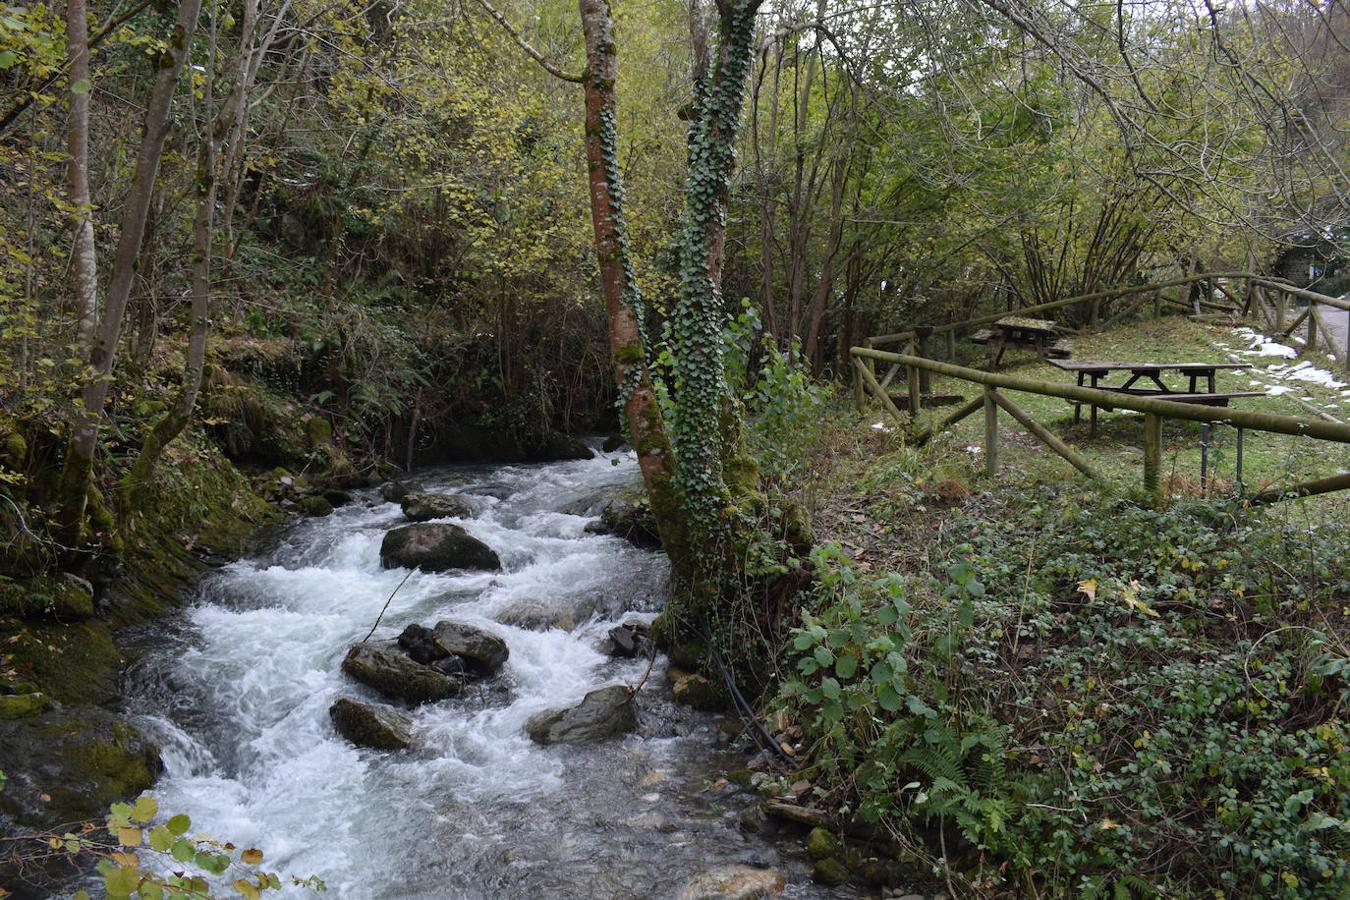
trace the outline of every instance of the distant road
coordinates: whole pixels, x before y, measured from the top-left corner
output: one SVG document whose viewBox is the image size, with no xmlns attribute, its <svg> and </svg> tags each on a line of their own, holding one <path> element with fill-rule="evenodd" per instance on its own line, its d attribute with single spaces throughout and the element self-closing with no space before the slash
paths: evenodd
<svg viewBox="0 0 1350 900">
<path fill-rule="evenodd" d="M 1347 334 L 1350 330 L 1350 311 L 1342 310 L 1322 305 L 1318 308 L 1330 331 L 1336 336 L 1335 344 L 1339 347 L 1347 347 Z"/>
</svg>

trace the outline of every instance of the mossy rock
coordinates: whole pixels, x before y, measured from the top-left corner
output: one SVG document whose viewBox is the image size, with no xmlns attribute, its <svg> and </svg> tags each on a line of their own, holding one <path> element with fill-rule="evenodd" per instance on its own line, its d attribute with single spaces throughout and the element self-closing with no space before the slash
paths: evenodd
<svg viewBox="0 0 1350 900">
<path fill-rule="evenodd" d="M 310 448 L 316 448 L 331 443 L 333 438 L 333 428 L 331 422 L 319 416 L 314 416 L 305 421 L 306 440 Z"/>
<path fill-rule="evenodd" d="M 314 495 L 306 497 L 301 500 L 301 507 L 308 516 L 315 517 L 322 517 L 330 515 L 333 511 L 333 505 L 323 496 Z"/>
<path fill-rule="evenodd" d="M 807 839 L 806 847 L 808 855 L 814 860 L 825 859 L 841 855 L 844 849 L 843 843 L 839 837 L 824 827 L 815 827 L 810 832 Z"/>
<path fill-rule="evenodd" d="M 45 695 L 39 692 L 15 694 L 0 694 L 0 720 L 7 721 L 30 717 L 45 711 L 49 704 Z"/>
<path fill-rule="evenodd" d="M 813 865 L 812 876 L 819 883 L 831 886 L 835 886 L 843 884 L 849 880 L 850 874 L 846 866 L 836 858 L 817 859 Z"/>
<path fill-rule="evenodd" d="M 14 618 L 0 619 L 0 646 L 22 678 L 52 699 L 63 704 L 103 704 L 115 701 L 119 696 L 118 684 L 124 660 L 114 643 L 107 624 L 97 619 L 64 624 L 49 622 L 20 621 Z"/>
<path fill-rule="evenodd" d="M 728 707 L 728 697 L 721 685 L 715 684 L 702 675 L 692 674 L 679 678 L 673 685 L 672 693 L 676 702 L 704 711 L 719 711 Z"/>
<path fill-rule="evenodd" d="M 0 581 L 0 613 L 11 613 L 27 619 L 65 621 L 88 619 L 94 615 L 94 600 L 91 586 L 81 579 L 69 577 L 40 577 L 25 581 Z"/>
<path fill-rule="evenodd" d="M 107 710 L 91 708 L 75 710 L 56 710 L 18 721 L 0 722 L 0 759 L 4 759 L 8 783 L 0 795 L 0 811 L 26 827 L 45 827 L 103 817 L 111 803 L 128 799 L 150 788 L 163 767 L 157 747 L 132 726 Z"/>
<path fill-rule="evenodd" d="M 0 446 L 0 453 L 3 453 L 3 461 L 12 468 L 19 469 L 24 465 L 28 454 L 28 443 L 22 434 L 16 431 L 11 431 L 4 436 L 3 442 Z"/>
</svg>

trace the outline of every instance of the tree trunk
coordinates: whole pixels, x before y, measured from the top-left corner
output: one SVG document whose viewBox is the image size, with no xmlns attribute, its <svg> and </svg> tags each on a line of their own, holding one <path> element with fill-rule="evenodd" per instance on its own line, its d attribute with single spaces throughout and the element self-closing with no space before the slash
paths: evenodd
<svg viewBox="0 0 1350 900">
<path fill-rule="evenodd" d="M 673 468 L 666 432 L 646 361 L 650 345 L 644 335 L 643 300 L 634 275 L 626 233 L 623 186 L 617 158 L 616 94 L 617 60 L 610 7 L 607 0 L 578 0 L 588 62 L 583 79 L 585 98 L 585 142 L 595 245 L 608 318 L 610 347 L 627 425 L 645 484 L 656 505 L 667 505 Z M 667 516 L 657 517 L 664 538 L 671 526 Z"/>
<path fill-rule="evenodd" d="M 117 347 L 145 225 L 149 205 L 167 131 L 169 113 L 178 78 L 189 50 L 200 8 L 200 0 L 180 0 L 176 25 L 158 62 L 158 69 L 145 115 L 144 130 L 131 185 L 127 198 L 106 303 L 87 353 L 88 371 L 82 391 L 82 408 L 76 412 L 63 464 L 59 515 L 64 536 L 69 543 L 76 544 L 82 539 L 99 429 L 111 383 Z"/>
<path fill-rule="evenodd" d="M 89 67 L 89 43 L 85 0 L 68 0 L 66 8 L 67 46 L 70 90 L 67 134 L 69 199 L 72 206 L 74 297 L 73 309 L 77 345 L 82 356 L 87 355 L 92 345 L 97 313 L 97 269 L 88 168 L 88 140 L 90 95 L 92 90 Z"/>
</svg>

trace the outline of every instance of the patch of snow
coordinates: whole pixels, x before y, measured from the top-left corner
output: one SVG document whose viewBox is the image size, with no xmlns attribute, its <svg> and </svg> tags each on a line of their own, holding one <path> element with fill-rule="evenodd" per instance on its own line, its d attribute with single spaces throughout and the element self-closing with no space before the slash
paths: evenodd
<svg viewBox="0 0 1350 900">
<path fill-rule="evenodd" d="M 887 426 L 883 422 L 879 421 L 871 425 L 872 429 L 887 433 L 891 432 L 893 429 Z"/>
<path fill-rule="evenodd" d="M 964 448 L 966 452 L 973 454 L 979 454 L 983 452 L 981 447 L 977 445 L 968 445 Z"/>
<path fill-rule="evenodd" d="M 1250 349 L 1241 352 L 1246 355 L 1263 356 L 1274 356 L 1287 359 L 1291 359 L 1297 357 L 1297 350 L 1284 344 L 1279 343 L 1249 328 L 1241 327 L 1233 330 L 1235 334 L 1248 342 Z"/>
</svg>

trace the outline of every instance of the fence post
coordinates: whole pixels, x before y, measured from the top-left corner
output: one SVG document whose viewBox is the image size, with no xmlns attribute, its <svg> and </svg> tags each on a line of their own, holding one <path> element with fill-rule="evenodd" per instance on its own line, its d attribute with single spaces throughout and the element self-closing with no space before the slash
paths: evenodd
<svg viewBox="0 0 1350 900">
<path fill-rule="evenodd" d="M 929 350 L 928 344 L 933 328 L 929 326 L 916 326 L 915 331 L 918 351 L 915 355 L 927 357 Z M 931 394 L 931 371 L 922 368 L 919 372 L 919 395 Z"/>
<path fill-rule="evenodd" d="M 1145 412 L 1144 418 L 1144 487 L 1148 492 L 1156 497 L 1160 492 L 1161 450 L 1161 415 Z"/>
<path fill-rule="evenodd" d="M 991 476 L 996 476 L 998 471 L 999 440 L 998 429 L 998 407 L 996 399 L 996 389 L 987 385 L 984 390 L 985 440 L 986 472 Z"/>
<path fill-rule="evenodd" d="M 1208 467 L 1208 458 L 1212 435 L 1212 427 L 1211 423 L 1203 423 L 1201 430 L 1201 472 L 1200 477 L 1201 491 L 1202 495 L 1207 495 Z"/>
<path fill-rule="evenodd" d="M 949 362 L 956 363 L 956 332 L 954 328 L 946 331 L 946 342 L 947 358 Z"/>
<path fill-rule="evenodd" d="M 1237 493 L 1240 496 L 1245 493 L 1245 487 L 1243 481 L 1244 445 L 1244 428 L 1240 426 L 1236 428 L 1235 465 L 1235 478 Z"/>
</svg>

